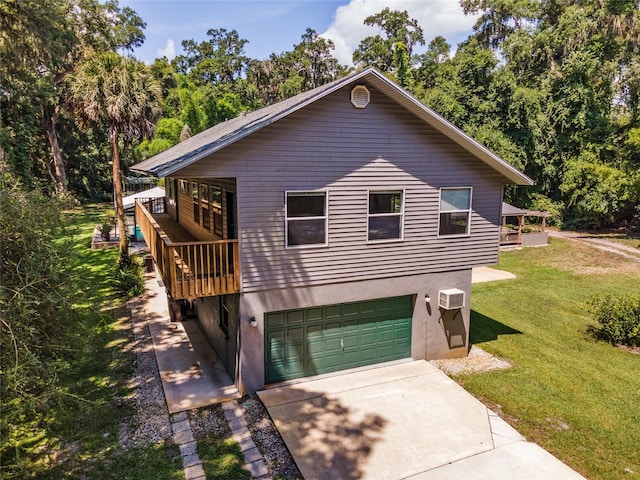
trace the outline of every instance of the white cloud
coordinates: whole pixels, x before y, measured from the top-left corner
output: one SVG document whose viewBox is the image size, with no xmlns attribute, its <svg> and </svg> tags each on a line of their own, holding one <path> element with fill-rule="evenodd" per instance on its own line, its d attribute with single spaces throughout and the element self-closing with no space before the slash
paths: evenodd
<svg viewBox="0 0 640 480">
<path fill-rule="evenodd" d="M 452 46 L 452 50 L 456 48 L 454 42 L 459 36 L 470 32 L 476 20 L 477 16 L 465 16 L 457 0 L 350 0 L 349 4 L 339 7 L 336 11 L 333 22 L 321 36 L 332 40 L 335 45 L 334 56 L 343 64 L 351 65 L 353 52 L 365 37 L 380 33 L 378 28 L 364 25 L 364 18 L 379 12 L 388 7 L 393 10 L 407 11 L 410 17 L 416 19 L 424 31 L 425 47 L 420 46 L 414 47 L 414 53 L 420 53 L 433 38 L 439 35 L 444 37 Z"/>
<path fill-rule="evenodd" d="M 167 57 L 168 60 L 172 60 L 174 59 L 176 55 L 175 48 L 175 43 L 173 39 L 169 39 L 166 41 L 166 45 L 164 49 L 158 49 L 157 52 L 158 57 Z"/>
</svg>

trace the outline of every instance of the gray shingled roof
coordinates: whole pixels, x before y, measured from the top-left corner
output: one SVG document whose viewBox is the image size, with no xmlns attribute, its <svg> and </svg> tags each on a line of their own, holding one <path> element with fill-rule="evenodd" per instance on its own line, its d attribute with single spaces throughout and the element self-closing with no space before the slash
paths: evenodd
<svg viewBox="0 0 640 480">
<path fill-rule="evenodd" d="M 136 171 L 148 173 L 161 177 L 167 176 L 257 131 L 345 86 L 361 80 L 367 81 L 458 144 L 498 171 L 512 182 L 521 185 L 533 185 L 532 180 L 425 106 L 407 92 L 372 68 L 359 72 L 261 109 L 240 116 L 210 128 L 132 167 Z"/>
<path fill-rule="evenodd" d="M 502 216 L 516 216 L 525 215 L 527 214 L 527 210 L 521 209 L 505 202 L 503 202 L 502 205 Z"/>
</svg>

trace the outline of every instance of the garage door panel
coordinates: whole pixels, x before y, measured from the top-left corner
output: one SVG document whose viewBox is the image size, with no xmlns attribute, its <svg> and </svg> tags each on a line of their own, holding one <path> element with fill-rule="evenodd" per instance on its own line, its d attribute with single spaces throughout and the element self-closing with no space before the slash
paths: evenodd
<svg viewBox="0 0 640 480">
<path fill-rule="evenodd" d="M 305 352 L 307 344 L 305 343 L 291 343 L 286 345 L 285 351 L 286 359 L 290 361 L 293 359 L 306 356 L 306 352 Z"/>
<path fill-rule="evenodd" d="M 394 337 L 393 332 L 393 330 L 389 329 L 379 329 L 376 333 L 376 342 L 380 344 L 381 343 L 389 343 L 393 342 Z"/>
<path fill-rule="evenodd" d="M 353 303 L 349 304 L 343 304 L 341 310 L 343 319 L 344 318 L 345 318 L 357 316 L 360 314 L 360 304 L 358 303 Z"/>
<path fill-rule="evenodd" d="M 285 359 L 285 352 L 284 352 L 286 343 L 284 340 L 284 332 L 277 332 L 268 334 L 266 350 L 270 359 L 274 360 L 281 359 Z"/>
<path fill-rule="evenodd" d="M 352 319 L 344 320 L 342 324 L 342 331 L 345 333 L 354 332 L 358 332 L 360 329 L 360 323 L 359 319 L 355 318 Z"/>
<path fill-rule="evenodd" d="M 349 348 L 358 348 L 360 344 L 360 336 L 358 335 L 345 335 L 342 339 L 343 341 L 342 345 L 345 350 Z"/>
<path fill-rule="evenodd" d="M 324 343 L 325 349 L 326 352 L 330 353 L 337 352 L 341 352 L 342 350 L 342 345 L 341 338 L 337 336 L 336 336 L 332 338 L 326 338 Z"/>
<path fill-rule="evenodd" d="M 275 312 L 277 313 L 272 313 L 266 314 L 265 319 L 268 324 L 273 327 L 283 326 L 285 323 L 285 313 L 283 312 Z"/>
<path fill-rule="evenodd" d="M 368 365 L 376 361 L 377 355 L 377 348 L 375 347 L 370 347 L 368 348 L 364 348 L 360 350 L 359 354 L 362 362 L 372 362 L 370 363 L 364 363 Z"/>
<path fill-rule="evenodd" d="M 380 358 L 388 359 L 389 360 L 393 359 L 394 355 L 394 346 L 393 344 L 389 344 L 387 345 L 380 345 L 377 351 L 377 356 Z"/>
<path fill-rule="evenodd" d="M 393 335 L 394 333 L 394 340 L 397 342 L 403 340 L 409 339 L 411 334 L 411 330 L 407 327 L 402 326 L 402 328 L 394 330 Z"/>
<path fill-rule="evenodd" d="M 335 305 L 331 306 L 325 306 L 324 309 L 324 319 L 327 320 L 334 318 L 341 318 L 342 314 L 342 309 L 341 305 Z"/>
<path fill-rule="evenodd" d="M 379 305 L 377 300 L 370 300 L 372 301 L 367 301 L 361 302 L 361 311 L 362 315 L 365 315 L 375 313 L 380 309 Z"/>
<path fill-rule="evenodd" d="M 325 336 L 336 335 L 341 335 L 342 327 L 342 322 L 340 321 L 331 321 L 326 323 L 324 328 Z"/>
<path fill-rule="evenodd" d="M 323 317 L 323 310 L 322 306 L 317 308 L 311 308 L 307 310 L 306 317 L 306 322 L 322 321 Z"/>
<path fill-rule="evenodd" d="M 287 333 L 286 337 L 288 342 L 301 342 L 305 340 L 305 332 L 303 327 L 300 327 L 296 328 L 290 328 L 286 331 Z"/>
<path fill-rule="evenodd" d="M 266 371 L 266 377 L 269 378 L 279 379 L 283 379 L 287 377 L 286 371 L 284 365 L 272 364 L 267 366 Z M 276 381 L 278 380 L 273 380 Z"/>
<path fill-rule="evenodd" d="M 404 358 L 410 356 L 411 336 L 411 319 L 413 302 L 411 297 L 402 297 L 292 310 L 283 312 L 270 312 L 265 314 L 265 373 L 266 383 L 330 372 Z"/>
<path fill-rule="evenodd" d="M 323 324 L 317 323 L 319 324 L 312 325 L 308 325 L 307 328 L 307 337 L 310 339 L 314 339 L 318 338 L 319 339 L 323 338 L 324 334 L 324 331 Z"/>
<path fill-rule="evenodd" d="M 323 340 L 321 339 L 319 340 L 315 340 L 311 341 L 311 340 L 307 343 L 308 347 L 308 354 L 311 356 L 318 355 L 316 354 L 321 354 L 326 348 Z"/>
<path fill-rule="evenodd" d="M 324 372 L 330 372 L 339 370 L 342 368 L 343 360 L 343 355 L 341 351 L 339 352 L 331 353 L 324 356 L 323 361 Z"/>
<path fill-rule="evenodd" d="M 304 322 L 304 310 L 293 310 L 286 313 L 286 321 L 288 325 L 299 324 L 305 323 Z"/>
<path fill-rule="evenodd" d="M 393 354 L 394 356 L 398 356 L 402 355 L 406 356 L 410 356 L 410 348 L 407 348 L 403 346 L 399 345 L 395 344 L 397 345 L 394 345 Z"/>
<path fill-rule="evenodd" d="M 296 360 L 289 361 L 286 365 L 286 371 L 287 375 L 292 376 L 303 376 L 306 369 L 304 360 L 300 359 Z"/>
<path fill-rule="evenodd" d="M 374 330 L 360 334 L 360 342 L 361 346 L 372 345 L 370 344 L 375 344 L 376 340 L 376 335 L 375 328 Z"/>
</svg>

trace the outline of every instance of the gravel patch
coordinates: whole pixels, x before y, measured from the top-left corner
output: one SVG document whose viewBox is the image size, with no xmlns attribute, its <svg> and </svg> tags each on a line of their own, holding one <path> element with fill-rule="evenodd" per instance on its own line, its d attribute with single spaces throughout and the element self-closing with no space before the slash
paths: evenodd
<svg viewBox="0 0 640 480">
<path fill-rule="evenodd" d="M 262 454 L 265 462 L 272 476 L 276 478 L 281 478 L 286 480 L 301 479 L 303 478 L 295 462 L 266 409 L 256 394 L 244 396 L 239 402 L 244 407 L 245 417 L 247 421 L 249 430 L 258 449 Z"/>
<path fill-rule="evenodd" d="M 127 385 L 131 390 L 131 394 L 123 398 L 114 398 L 114 405 L 119 406 L 131 406 L 134 414 L 121 422 L 119 439 L 120 445 L 124 448 L 138 447 L 150 445 L 160 442 L 171 442 L 172 436 L 172 431 L 152 341 L 149 329 L 144 312 L 144 307 L 142 298 L 138 297 L 128 302 L 130 310 L 133 334 L 133 339 L 124 351 L 131 352 L 134 359 L 134 372 Z"/>
<path fill-rule="evenodd" d="M 113 398 L 114 405 L 118 407 L 130 407 L 133 414 L 121 422 L 119 439 L 121 447 L 128 448 L 152 445 L 160 442 L 166 445 L 173 443 L 173 434 L 151 337 L 144 311 L 144 305 L 141 298 L 135 298 L 128 303 L 131 312 L 132 340 L 123 351 L 134 359 L 134 372 L 128 383 L 131 393 L 127 397 Z M 253 394 L 244 397 L 237 402 L 243 408 L 249 431 L 269 470 L 269 477 L 290 480 L 303 478 L 299 470 L 267 411 L 257 395 Z M 221 405 L 213 405 L 191 410 L 186 412 L 195 440 L 202 440 L 213 437 L 221 438 L 229 436 L 231 432 Z"/>
<path fill-rule="evenodd" d="M 509 368 L 512 366 L 508 361 L 499 358 L 486 352 L 473 344 L 467 357 L 452 359 L 448 359 L 432 360 L 431 363 L 449 375 L 457 375 L 474 373 L 478 373 Z"/>
<path fill-rule="evenodd" d="M 220 404 L 189 410 L 187 414 L 194 436 L 196 440 L 203 440 L 209 437 L 222 437 L 230 434 L 229 425 L 225 418 L 221 405 Z"/>
</svg>

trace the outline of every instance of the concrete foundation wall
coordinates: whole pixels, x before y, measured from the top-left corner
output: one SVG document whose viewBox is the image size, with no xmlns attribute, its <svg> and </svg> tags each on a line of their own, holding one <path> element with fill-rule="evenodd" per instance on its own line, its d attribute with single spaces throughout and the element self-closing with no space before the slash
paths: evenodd
<svg viewBox="0 0 640 480">
<path fill-rule="evenodd" d="M 241 344 L 238 386 L 242 393 L 252 392 L 264 388 L 264 316 L 266 312 L 361 301 L 407 295 L 414 295 L 411 355 L 412 359 L 429 359 L 462 357 L 467 355 L 469 347 L 469 334 L 471 282 L 471 269 L 453 272 L 418 275 L 390 279 L 343 283 L 339 283 L 323 286 L 282 289 L 243 294 L 240 298 L 240 324 Z M 465 307 L 459 310 L 446 311 L 438 308 L 438 294 L 441 289 L 458 288 L 466 292 Z M 256 328 L 249 325 L 252 316 L 257 320 Z M 427 294 L 431 303 L 424 301 Z"/>
<path fill-rule="evenodd" d="M 239 334 L 239 295 L 227 295 L 225 300 L 229 313 L 229 327 L 227 336 L 220 326 L 220 297 L 206 297 L 198 298 L 195 302 L 195 309 L 199 324 L 208 342 L 215 351 L 219 361 L 223 364 L 226 370 L 232 378 L 236 378 L 238 336 Z"/>
</svg>

